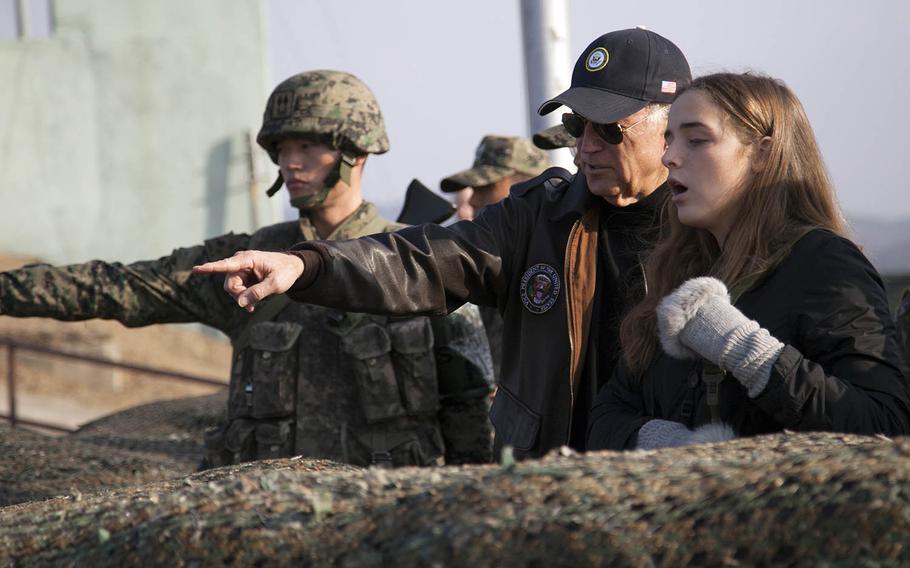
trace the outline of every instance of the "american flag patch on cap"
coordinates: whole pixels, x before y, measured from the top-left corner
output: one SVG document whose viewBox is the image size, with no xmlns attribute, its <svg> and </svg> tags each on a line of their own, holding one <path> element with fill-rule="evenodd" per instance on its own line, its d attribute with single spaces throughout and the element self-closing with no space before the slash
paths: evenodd
<svg viewBox="0 0 910 568">
<path fill-rule="evenodd" d="M 661 86 L 660 93 L 673 94 L 676 92 L 676 87 L 677 83 L 674 81 L 662 81 Z"/>
</svg>

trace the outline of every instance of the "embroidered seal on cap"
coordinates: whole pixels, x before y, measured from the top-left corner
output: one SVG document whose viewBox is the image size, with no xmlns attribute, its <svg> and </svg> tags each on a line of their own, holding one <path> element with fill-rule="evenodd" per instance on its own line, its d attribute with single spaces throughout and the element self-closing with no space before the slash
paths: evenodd
<svg viewBox="0 0 910 568">
<path fill-rule="evenodd" d="M 606 66 L 609 60 L 609 54 L 606 49 L 602 47 L 598 47 L 590 52 L 586 60 L 585 66 L 587 70 L 592 72 L 601 70 Z"/>
<path fill-rule="evenodd" d="M 549 310 L 555 303 L 558 297 L 561 286 L 559 275 L 553 267 L 543 263 L 539 263 L 528 268 L 523 275 L 520 284 L 520 295 L 522 302 L 526 309 L 535 314 L 541 314 Z"/>
</svg>

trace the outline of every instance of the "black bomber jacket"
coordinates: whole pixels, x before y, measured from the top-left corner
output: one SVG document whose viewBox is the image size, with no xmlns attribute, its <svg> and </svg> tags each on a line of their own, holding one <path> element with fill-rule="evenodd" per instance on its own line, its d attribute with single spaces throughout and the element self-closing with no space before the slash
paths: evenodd
<svg viewBox="0 0 910 568">
<path fill-rule="evenodd" d="M 863 434 L 910 435 L 910 398 L 907 381 L 895 339 L 895 327 L 888 308 L 884 287 L 878 273 L 853 243 L 826 230 L 813 230 L 800 239 L 782 263 L 737 300 L 736 307 L 755 320 L 786 346 L 773 367 L 767 387 L 752 400 L 737 380 L 729 375 L 720 384 L 720 420 L 732 426 L 738 436 L 748 436 L 788 429 L 798 431 L 831 431 Z M 636 447 L 638 428 L 655 417 L 695 427 L 710 422 L 700 361 L 674 359 L 661 350 L 642 376 L 634 376 L 620 364 L 594 402 L 588 436 L 588 449 L 628 449 Z"/>
<path fill-rule="evenodd" d="M 504 319 L 502 374 L 490 416 L 496 431 L 496 446 L 512 445 L 516 458 L 539 456 L 569 442 L 577 391 L 584 369 L 589 343 L 596 284 L 599 208 L 581 173 L 573 176 L 564 170 L 552 168 L 536 178 L 513 187 L 508 199 L 485 208 L 474 221 L 463 221 L 450 226 L 425 225 L 406 228 L 395 233 L 333 243 L 310 242 L 294 247 L 317 276 L 288 293 L 293 299 L 357 311 L 391 314 L 444 314 L 466 302 L 497 306 Z"/>
</svg>

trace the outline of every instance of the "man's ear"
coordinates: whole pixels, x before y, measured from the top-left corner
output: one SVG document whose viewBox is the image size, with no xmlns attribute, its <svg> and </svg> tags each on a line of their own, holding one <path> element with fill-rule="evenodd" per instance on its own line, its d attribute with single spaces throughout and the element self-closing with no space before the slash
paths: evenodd
<svg viewBox="0 0 910 568">
<path fill-rule="evenodd" d="M 358 166 L 363 166 L 368 158 L 368 154 L 364 154 L 366 155 L 359 156 L 355 158 L 355 165 Z"/>
<path fill-rule="evenodd" d="M 754 173 L 757 173 L 764 168 L 768 160 L 770 153 L 772 141 L 770 136 L 763 136 L 756 144 L 754 155 L 752 157 L 752 162 L 751 166 Z"/>
</svg>

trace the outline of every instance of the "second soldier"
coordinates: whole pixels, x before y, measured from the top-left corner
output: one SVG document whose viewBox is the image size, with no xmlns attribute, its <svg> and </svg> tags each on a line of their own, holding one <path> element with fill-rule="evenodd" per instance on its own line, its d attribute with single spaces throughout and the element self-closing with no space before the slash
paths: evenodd
<svg viewBox="0 0 910 568">
<path fill-rule="evenodd" d="M 507 197 L 512 186 L 532 178 L 543 172 L 550 164 L 546 153 L 532 145 L 529 140 L 517 137 L 489 135 L 483 137 L 475 152 L 475 158 L 472 167 L 447 177 L 440 182 L 442 192 L 456 193 L 456 200 L 467 192 L 467 203 L 460 203 L 458 213 L 460 218 L 469 219 L 478 214 L 483 207 L 497 203 Z M 496 381 L 501 374 L 503 320 L 497 306 L 479 306 L 493 359 Z M 461 213 L 466 204 L 471 217 Z"/>
</svg>

